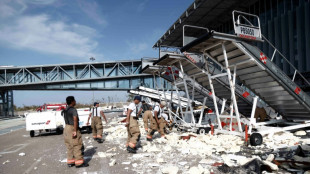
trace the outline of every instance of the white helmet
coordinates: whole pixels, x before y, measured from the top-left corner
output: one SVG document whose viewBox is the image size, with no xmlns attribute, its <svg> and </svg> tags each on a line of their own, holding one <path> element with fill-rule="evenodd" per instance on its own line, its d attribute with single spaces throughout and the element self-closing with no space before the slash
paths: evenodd
<svg viewBox="0 0 310 174">
<path fill-rule="evenodd" d="M 161 103 L 159 103 L 163 106 L 166 106 L 166 102 L 165 101 L 161 101 Z"/>
</svg>

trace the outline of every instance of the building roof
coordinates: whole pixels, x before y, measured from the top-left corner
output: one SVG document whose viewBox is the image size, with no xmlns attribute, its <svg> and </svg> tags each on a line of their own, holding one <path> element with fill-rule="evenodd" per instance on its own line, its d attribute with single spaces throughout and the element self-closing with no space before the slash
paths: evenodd
<svg viewBox="0 0 310 174">
<path fill-rule="evenodd" d="M 230 20 L 232 26 L 232 11 L 234 10 L 243 11 L 248 10 L 250 6 L 259 0 L 195 0 L 176 21 L 172 25 L 159 40 L 155 43 L 153 47 L 165 46 L 172 47 L 183 47 L 183 25 L 191 25 L 196 26 L 205 27 L 212 30 L 216 30 L 220 26 L 226 23 Z M 198 35 L 197 31 L 191 30 L 186 30 L 186 34 Z"/>
</svg>

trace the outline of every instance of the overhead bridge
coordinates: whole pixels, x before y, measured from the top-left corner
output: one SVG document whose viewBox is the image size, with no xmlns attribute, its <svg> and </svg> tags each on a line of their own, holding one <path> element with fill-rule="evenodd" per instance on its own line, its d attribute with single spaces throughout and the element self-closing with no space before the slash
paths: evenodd
<svg viewBox="0 0 310 174">
<path fill-rule="evenodd" d="M 151 59 L 144 59 L 140 60 L 121 61 L 101 62 L 93 62 L 74 64 L 45 65 L 33 66 L 11 67 L 12 66 L 0 67 L 0 90 L 73 90 L 126 90 L 135 88 L 145 83 L 152 85 L 152 78 L 147 74 L 141 74 L 140 71 L 143 66 L 143 62 L 151 61 Z M 154 86 L 147 86 L 152 88 Z"/>
<path fill-rule="evenodd" d="M 144 74 L 140 72 L 143 67 L 158 59 L 148 58 L 143 58 L 139 60 L 114 61 L 104 62 L 92 62 L 72 64 L 43 65 L 33 66 L 21 66 L 17 67 L 13 66 L 0 66 L 0 116 L 14 115 L 13 110 L 13 90 L 123 90 L 125 91 L 136 88 L 140 86 L 144 86 L 150 88 L 154 88 L 154 78 L 148 74 Z M 163 86 L 166 87 L 170 84 L 163 81 Z"/>
</svg>

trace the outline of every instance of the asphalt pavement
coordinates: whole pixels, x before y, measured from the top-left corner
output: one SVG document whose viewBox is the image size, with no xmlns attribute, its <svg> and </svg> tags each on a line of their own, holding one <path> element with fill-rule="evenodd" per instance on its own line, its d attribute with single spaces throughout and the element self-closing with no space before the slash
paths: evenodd
<svg viewBox="0 0 310 174">
<path fill-rule="evenodd" d="M 0 174 L 15 173 L 40 173 L 49 174 L 62 173 L 66 174 L 77 173 L 103 173 L 107 174 L 112 173 L 135 173 L 130 170 L 130 166 L 124 165 L 109 166 L 110 158 L 101 158 L 98 156 L 98 152 L 104 152 L 111 148 L 116 147 L 119 153 L 116 160 L 121 161 L 122 158 L 127 159 L 128 154 L 126 151 L 118 149 L 120 145 L 118 144 L 105 143 L 99 144 L 91 138 L 91 134 L 83 133 L 82 135 L 84 144 L 86 148 L 84 157 L 89 166 L 86 168 L 80 168 L 78 169 L 74 167 L 68 168 L 66 164 L 66 148 L 64 144 L 64 139 L 62 134 L 58 136 L 55 132 L 49 133 L 43 133 L 32 138 L 29 136 L 29 132 L 25 130 L 25 119 L 13 119 L 0 122 Z M 111 113 L 107 115 L 109 120 L 110 119 L 119 113 Z"/>
</svg>

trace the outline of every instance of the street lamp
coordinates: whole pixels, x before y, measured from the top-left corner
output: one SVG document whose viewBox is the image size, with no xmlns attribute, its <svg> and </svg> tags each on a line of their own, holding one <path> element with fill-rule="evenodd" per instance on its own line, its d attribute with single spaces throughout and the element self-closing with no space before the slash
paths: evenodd
<svg viewBox="0 0 310 174">
<path fill-rule="evenodd" d="M 93 61 L 97 60 L 93 57 L 88 58 L 92 61 Z"/>
</svg>

